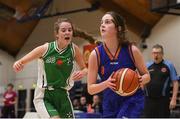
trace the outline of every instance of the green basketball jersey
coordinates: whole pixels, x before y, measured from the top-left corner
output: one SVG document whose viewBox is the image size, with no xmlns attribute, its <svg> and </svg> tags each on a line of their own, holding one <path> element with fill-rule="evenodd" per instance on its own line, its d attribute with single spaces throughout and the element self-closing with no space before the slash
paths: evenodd
<svg viewBox="0 0 180 119">
<path fill-rule="evenodd" d="M 41 63 L 40 62 L 41 68 L 39 68 L 39 79 L 42 79 L 42 81 L 39 81 L 39 86 L 42 85 L 42 87 L 45 86 L 49 86 L 55 88 L 63 88 L 68 89 L 72 87 L 72 80 L 70 80 L 71 75 L 74 69 L 74 46 L 72 43 L 68 45 L 68 46 L 63 49 L 60 50 L 58 47 L 57 41 L 53 41 L 55 42 L 50 42 L 48 45 L 48 49 L 46 53 L 42 56 Z"/>
</svg>

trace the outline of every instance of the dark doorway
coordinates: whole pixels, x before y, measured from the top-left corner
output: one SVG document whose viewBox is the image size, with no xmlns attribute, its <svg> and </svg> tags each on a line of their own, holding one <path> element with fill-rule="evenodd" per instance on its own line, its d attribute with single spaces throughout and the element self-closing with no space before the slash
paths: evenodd
<svg viewBox="0 0 180 119">
<path fill-rule="evenodd" d="M 26 102 L 27 94 L 27 90 L 18 90 L 18 106 L 17 113 L 17 117 L 20 118 L 24 117 L 24 116 L 26 112 L 25 108 L 26 110 Z"/>
</svg>

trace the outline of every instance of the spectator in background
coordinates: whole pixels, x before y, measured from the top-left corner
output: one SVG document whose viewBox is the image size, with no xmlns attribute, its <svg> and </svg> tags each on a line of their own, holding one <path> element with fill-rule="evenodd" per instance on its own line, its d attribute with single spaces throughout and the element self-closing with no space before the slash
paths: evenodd
<svg viewBox="0 0 180 119">
<path fill-rule="evenodd" d="M 85 95 L 84 97 L 83 95 L 80 99 L 80 110 L 84 112 L 87 112 L 87 103 Z"/>
<path fill-rule="evenodd" d="M 147 84 L 145 88 L 146 95 L 145 102 L 145 107 L 144 116 L 148 118 L 153 118 L 153 117 L 157 118 L 161 117 L 160 118 L 166 117 L 166 118 L 170 116 L 170 109 L 172 109 L 176 107 L 176 102 L 178 91 L 178 79 L 176 71 L 174 65 L 169 61 L 163 59 L 164 52 L 163 50 L 163 46 L 162 46 L 158 44 L 154 45 L 152 49 L 152 53 L 153 61 L 149 62 L 147 65 L 150 75 L 151 79 L 150 83 Z M 170 85 L 171 81 L 173 88 L 172 97 L 170 100 Z"/>
<path fill-rule="evenodd" d="M 72 102 L 73 104 L 73 109 L 76 110 L 80 110 L 80 103 L 78 99 L 76 98 L 74 98 Z"/>
<path fill-rule="evenodd" d="M 102 111 L 102 106 L 101 101 L 99 95 L 94 95 L 93 98 L 92 108 L 94 109 L 94 113 L 101 113 L 102 115 L 103 109 Z"/>
<path fill-rule="evenodd" d="M 15 118 L 15 105 L 17 101 L 17 95 L 15 91 L 13 91 L 14 85 L 10 83 L 10 84 L 7 85 L 7 91 L 3 94 L 3 98 L 4 106 L 2 110 L 2 118 Z"/>
<path fill-rule="evenodd" d="M 87 90 L 87 84 L 83 84 L 82 87 L 83 87 L 82 94 L 82 95 L 86 97 L 86 103 L 88 104 L 92 104 L 92 95 L 89 94 Z"/>
</svg>

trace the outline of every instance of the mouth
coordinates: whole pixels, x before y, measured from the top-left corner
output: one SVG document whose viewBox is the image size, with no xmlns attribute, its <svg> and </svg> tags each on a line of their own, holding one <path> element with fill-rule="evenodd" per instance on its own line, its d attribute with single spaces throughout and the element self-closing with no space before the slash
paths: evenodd
<svg viewBox="0 0 180 119">
<path fill-rule="evenodd" d="M 156 62 L 158 59 L 158 57 L 155 57 Z"/>
<path fill-rule="evenodd" d="M 106 31 L 103 29 L 100 31 L 103 33 Z"/>
<path fill-rule="evenodd" d="M 65 40 L 70 40 L 70 37 L 65 37 Z"/>
</svg>

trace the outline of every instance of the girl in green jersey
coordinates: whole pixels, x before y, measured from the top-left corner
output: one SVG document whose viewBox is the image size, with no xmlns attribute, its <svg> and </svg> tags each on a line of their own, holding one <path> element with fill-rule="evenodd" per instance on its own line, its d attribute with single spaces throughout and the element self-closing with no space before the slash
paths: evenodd
<svg viewBox="0 0 180 119">
<path fill-rule="evenodd" d="M 78 80 L 82 78 L 87 74 L 87 70 L 85 64 L 83 60 L 83 57 L 78 46 L 74 44 L 71 42 L 73 35 L 73 26 L 70 20 L 68 19 L 58 19 L 54 26 L 54 31 L 56 40 L 54 42 L 46 43 L 34 49 L 29 53 L 14 63 L 13 67 L 16 73 L 22 70 L 25 64 L 35 59 L 39 59 L 38 64 L 39 65 L 38 70 L 38 77 L 37 86 L 35 90 L 34 101 L 35 107 L 40 117 L 45 118 L 72 118 L 74 117 L 72 105 L 70 100 L 68 91 L 73 85 L 73 81 Z M 74 67 L 74 61 L 76 61 L 79 66 L 80 70 L 75 72 L 73 71 Z"/>
</svg>

